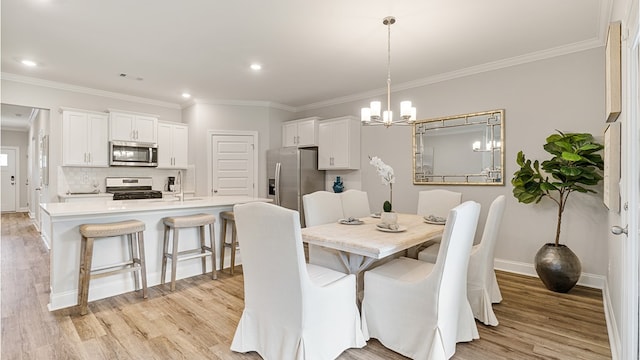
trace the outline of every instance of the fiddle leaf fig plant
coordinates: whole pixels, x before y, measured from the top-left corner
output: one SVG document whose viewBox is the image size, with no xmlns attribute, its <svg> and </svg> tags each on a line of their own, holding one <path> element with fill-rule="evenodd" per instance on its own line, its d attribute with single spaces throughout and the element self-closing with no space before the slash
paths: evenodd
<svg viewBox="0 0 640 360">
<path fill-rule="evenodd" d="M 597 185 L 603 178 L 600 172 L 604 167 L 604 162 L 601 155 L 597 153 L 605 147 L 596 142 L 591 134 L 585 133 L 566 133 L 558 132 L 547 137 L 544 149 L 552 155 L 551 159 L 541 162 L 528 160 L 522 151 L 518 152 L 516 162 L 521 168 L 515 172 L 511 182 L 513 186 L 513 194 L 522 204 L 539 203 L 545 196 L 555 202 L 558 206 L 555 246 L 559 246 L 559 242 L 562 218 L 568 198 L 573 192 L 588 193 L 597 193 L 589 187 Z"/>
</svg>

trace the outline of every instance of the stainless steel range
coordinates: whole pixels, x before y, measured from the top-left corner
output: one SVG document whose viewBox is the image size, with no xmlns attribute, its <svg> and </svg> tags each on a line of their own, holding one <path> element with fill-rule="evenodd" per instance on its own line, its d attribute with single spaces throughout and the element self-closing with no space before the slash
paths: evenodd
<svg viewBox="0 0 640 360">
<path fill-rule="evenodd" d="M 162 198 L 162 192 L 157 190 L 152 190 L 152 177 L 137 177 L 139 178 L 127 177 L 123 178 L 117 177 L 106 177 L 106 193 L 113 193 L 113 200 L 147 199 Z"/>
</svg>

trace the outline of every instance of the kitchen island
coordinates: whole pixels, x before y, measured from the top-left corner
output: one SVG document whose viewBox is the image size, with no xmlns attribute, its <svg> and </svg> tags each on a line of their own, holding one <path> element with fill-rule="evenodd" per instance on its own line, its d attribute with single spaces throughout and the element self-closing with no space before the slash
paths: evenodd
<svg viewBox="0 0 640 360">
<path fill-rule="evenodd" d="M 169 216 L 180 216 L 201 213 L 208 213 L 216 216 L 215 230 L 216 250 L 218 258 L 221 244 L 219 212 L 231 210 L 235 204 L 259 201 L 270 202 L 270 199 L 241 196 L 213 196 L 166 200 L 168 199 L 104 201 L 41 204 L 42 214 L 42 237 L 50 250 L 50 294 L 49 311 L 77 305 L 78 277 L 81 236 L 79 232 L 79 225 L 87 223 L 107 223 L 133 219 L 143 221 L 146 225 L 144 239 L 148 286 L 160 285 L 163 235 L 164 229 L 162 218 Z M 90 286 L 89 301 L 105 298 L 134 290 L 134 282 L 131 274 L 119 274 L 111 276 L 93 279 Z M 125 236 L 117 240 L 113 239 L 97 240 L 94 245 L 93 268 L 122 262 L 130 256 Z M 201 274 L 201 259 L 184 260 L 178 264 L 177 279 L 185 278 Z M 180 230 L 180 249 L 198 247 L 197 228 Z M 211 261 L 207 258 L 207 271 L 211 270 Z"/>
</svg>

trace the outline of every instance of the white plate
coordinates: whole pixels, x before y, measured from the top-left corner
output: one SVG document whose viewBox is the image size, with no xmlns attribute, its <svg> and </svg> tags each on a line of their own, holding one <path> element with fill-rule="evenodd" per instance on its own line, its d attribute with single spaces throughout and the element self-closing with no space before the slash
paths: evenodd
<svg viewBox="0 0 640 360">
<path fill-rule="evenodd" d="M 445 225 L 446 223 L 446 221 L 440 222 L 432 221 L 425 219 L 424 218 L 424 222 L 429 223 L 427 224 L 441 225 Z"/>
<path fill-rule="evenodd" d="M 405 226 L 398 226 L 400 227 L 396 230 L 394 230 L 386 228 L 381 228 L 383 227 L 376 226 L 376 229 L 380 231 L 387 232 L 395 233 L 400 232 L 406 231 L 407 229 L 407 227 Z"/>
<path fill-rule="evenodd" d="M 345 219 L 341 219 L 338 221 L 340 224 L 349 225 L 360 225 L 365 223 L 363 221 L 358 219 L 349 221 L 350 220 Z"/>
<path fill-rule="evenodd" d="M 381 214 L 379 213 L 374 213 L 370 215 L 372 218 L 381 218 Z"/>
</svg>

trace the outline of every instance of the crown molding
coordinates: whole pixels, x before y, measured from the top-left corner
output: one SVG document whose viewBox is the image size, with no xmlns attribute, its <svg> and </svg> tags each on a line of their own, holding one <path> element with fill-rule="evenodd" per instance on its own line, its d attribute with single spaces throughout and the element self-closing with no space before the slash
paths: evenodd
<svg viewBox="0 0 640 360">
<path fill-rule="evenodd" d="M 188 107 L 197 104 L 220 105 L 242 106 L 246 106 L 265 107 L 293 112 L 298 111 L 297 108 L 283 104 L 274 102 L 266 101 L 250 101 L 240 100 L 218 99 L 195 99 L 184 107 Z"/>
<path fill-rule="evenodd" d="M 184 109 L 197 104 L 265 107 L 287 111 L 295 113 L 308 110 L 312 110 L 367 99 L 386 94 L 386 88 L 382 88 L 313 103 L 296 107 L 269 101 L 255 101 L 220 99 L 194 99 L 182 104 L 172 103 L 84 87 L 2 72 L 0 78 L 5 80 L 46 87 L 123 100 L 175 109 Z M 393 85 L 392 92 L 402 91 L 500 69 L 566 55 L 604 46 L 608 24 L 607 14 L 611 13 L 611 2 L 603 1 L 600 22 L 600 30 L 595 38 L 585 41 L 510 58 L 487 63 L 433 76 Z"/>
<path fill-rule="evenodd" d="M 180 105 L 176 103 L 165 102 L 152 99 L 118 93 L 79 86 L 35 78 L 23 76 L 15 74 L 2 72 L 0 78 L 4 80 L 22 83 L 32 85 L 68 91 L 90 95 L 98 96 L 133 102 L 150 105 L 158 106 L 173 109 L 181 109 Z"/>
<path fill-rule="evenodd" d="M 416 88 L 455 79 L 509 67 L 562 56 L 604 46 L 604 36 L 601 33 L 597 38 L 564 46 L 558 47 L 524 55 L 487 63 L 433 76 L 402 83 L 392 86 L 392 92 L 394 92 Z M 355 101 L 363 100 L 386 94 L 386 88 L 381 88 L 369 91 L 328 100 L 301 106 L 296 108 L 296 112 L 315 109 L 342 104 Z"/>
</svg>

